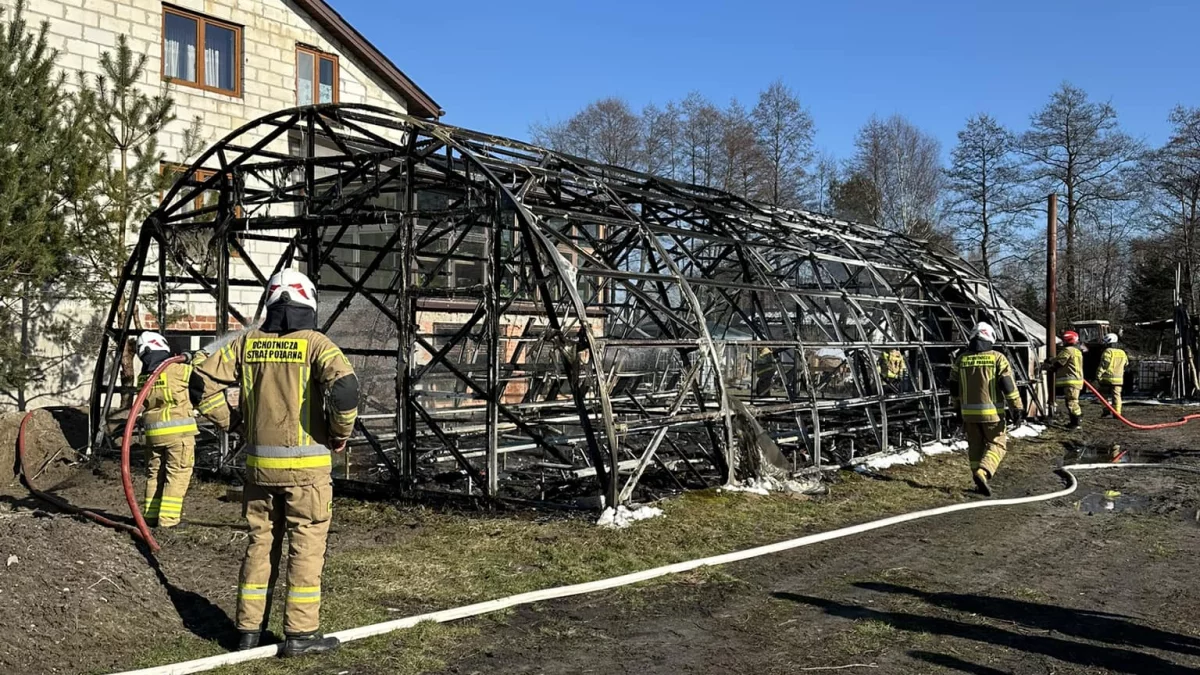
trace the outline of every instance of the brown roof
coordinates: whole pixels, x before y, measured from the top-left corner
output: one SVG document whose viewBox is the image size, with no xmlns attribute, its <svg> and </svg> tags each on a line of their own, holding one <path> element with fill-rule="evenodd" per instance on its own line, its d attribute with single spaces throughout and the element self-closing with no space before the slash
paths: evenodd
<svg viewBox="0 0 1200 675">
<path fill-rule="evenodd" d="M 444 114 L 439 105 L 339 14 L 325 0 L 294 0 L 295 4 L 309 15 L 326 30 L 353 55 L 391 87 L 402 94 L 409 104 L 408 113 L 417 117 L 436 118 Z"/>
</svg>

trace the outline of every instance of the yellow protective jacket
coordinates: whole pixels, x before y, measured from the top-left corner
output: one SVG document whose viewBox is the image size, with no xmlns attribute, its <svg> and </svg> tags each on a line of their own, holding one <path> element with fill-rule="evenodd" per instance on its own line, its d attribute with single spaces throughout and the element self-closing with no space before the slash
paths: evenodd
<svg viewBox="0 0 1200 675">
<path fill-rule="evenodd" d="M 195 436 L 198 432 L 196 421 L 188 393 L 189 381 L 193 371 L 193 366 L 181 363 L 168 365 L 159 375 L 148 393 L 142 415 L 142 420 L 146 445 L 161 446 L 169 445 L 181 436 Z M 151 373 L 145 373 L 139 376 L 137 383 L 139 388 L 145 384 Z"/>
<path fill-rule="evenodd" d="M 1102 355 L 1096 378 L 1103 383 L 1113 385 L 1123 385 L 1123 378 L 1124 372 L 1129 362 L 1126 352 L 1122 349 L 1115 347 L 1109 347 Z"/>
<path fill-rule="evenodd" d="M 882 353 L 879 358 L 878 365 L 878 370 L 883 379 L 888 380 L 900 379 L 906 371 L 906 365 L 902 353 L 896 349 L 892 349 Z"/>
<path fill-rule="evenodd" d="M 281 335 L 255 330 L 231 342 L 198 367 L 192 385 L 192 400 L 199 400 L 198 410 L 223 429 L 230 425 L 231 412 L 223 392 L 233 386 L 240 386 L 239 407 L 243 416 L 246 442 L 246 480 L 256 485 L 282 487 L 328 484 L 332 465 L 330 450 L 350 438 L 357 415 L 358 383 L 353 368 L 340 349 L 328 337 L 314 330 L 300 330 Z"/>
<path fill-rule="evenodd" d="M 1001 421 L 1002 400 L 1006 400 L 1010 408 L 1020 408 L 1021 402 L 1012 374 L 1011 365 L 1004 355 L 994 350 L 975 352 L 967 350 L 958 355 L 952 365 L 950 378 L 952 403 L 961 410 L 964 422 L 992 423 Z"/>
<path fill-rule="evenodd" d="M 1082 387 L 1084 382 L 1083 365 L 1083 352 L 1076 345 L 1067 346 L 1050 361 L 1051 366 L 1056 372 L 1055 383 L 1056 387 Z"/>
</svg>

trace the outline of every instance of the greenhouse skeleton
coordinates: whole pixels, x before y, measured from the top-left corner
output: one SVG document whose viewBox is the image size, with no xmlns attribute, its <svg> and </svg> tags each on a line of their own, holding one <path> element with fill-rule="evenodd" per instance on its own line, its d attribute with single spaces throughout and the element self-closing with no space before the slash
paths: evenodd
<svg viewBox="0 0 1200 675">
<path fill-rule="evenodd" d="M 732 195 L 364 105 L 321 105 L 277 112 L 236 130 L 190 165 L 144 224 L 107 317 L 91 400 L 92 439 L 111 444 L 106 422 L 120 407 L 126 346 L 144 310 L 169 337 L 200 333 L 173 325 L 200 301 L 215 306 L 217 335 L 255 325 L 263 310 L 243 300 L 285 265 L 306 272 L 318 286 L 320 326 L 350 357 L 363 385 L 353 449 L 334 473 L 346 483 L 409 495 L 454 495 L 479 499 L 593 507 L 768 476 L 782 478 L 944 436 L 949 415 L 947 382 L 951 358 L 978 319 L 995 323 L 1027 404 L 1036 407 L 1044 395 L 1032 373 L 1040 342 L 1028 319 L 1001 299 L 986 278 L 964 261 L 914 238 L 809 212 L 775 208 Z M 902 382 L 886 382 L 876 366 L 882 351 L 901 351 L 908 371 Z M 238 446 L 221 433 L 208 445 L 212 462 L 229 468 L 238 462 Z"/>
</svg>

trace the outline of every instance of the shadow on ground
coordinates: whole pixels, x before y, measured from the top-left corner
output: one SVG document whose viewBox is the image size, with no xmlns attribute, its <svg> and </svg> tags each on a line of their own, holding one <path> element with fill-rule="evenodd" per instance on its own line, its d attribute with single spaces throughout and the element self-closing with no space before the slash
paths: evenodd
<svg viewBox="0 0 1200 675">
<path fill-rule="evenodd" d="M 138 550 L 143 555 L 167 593 L 185 628 L 198 638 L 215 643 L 227 650 L 237 649 L 238 636 L 234 622 L 225 611 L 200 594 L 182 589 L 171 582 L 163 570 L 157 559 L 147 546 L 139 542 Z"/>
<path fill-rule="evenodd" d="M 1144 626 L 1124 616 L 990 596 L 947 593 L 931 593 L 908 587 L 885 583 L 865 582 L 856 586 L 877 592 L 918 598 L 936 607 L 1014 624 L 1018 627 L 1054 632 L 1075 639 L 1029 634 L 996 626 L 903 612 L 878 610 L 837 601 L 785 592 L 773 593 L 774 597 L 819 608 L 829 615 L 847 619 L 879 621 L 902 631 L 962 639 L 999 646 L 1091 668 L 1101 668 L 1118 673 L 1167 675 L 1200 674 L 1200 669 L 1181 666 L 1160 657 L 1132 650 L 1142 648 L 1192 655 L 1200 654 L 1200 640 Z M 946 655 L 927 652 L 913 652 L 914 658 L 963 672 L 987 675 L 1003 672 Z"/>
</svg>

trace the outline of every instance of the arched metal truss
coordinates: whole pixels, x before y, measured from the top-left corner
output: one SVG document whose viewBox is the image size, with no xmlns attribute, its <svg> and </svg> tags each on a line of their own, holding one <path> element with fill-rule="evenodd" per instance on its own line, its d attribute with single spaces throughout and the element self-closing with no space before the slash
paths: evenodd
<svg viewBox="0 0 1200 675">
<path fill-rule="evenodd" d="M 262 310 L 252 302 L 272 271 L 294 264 L 318 282 L 321 326 L 350 355 L 363 383 L 362 420 L 342 477 L 466 495 L 571 503 L 613 503 L 674 490 L 712 486 L 766 472 L 795 472 L 942 436 L 950 359 L 976 319 L 996 322 L 1028 403 L 1034 403 L 1027 324 L 970 265 L 911 238 L 813 213 L 771 208 L 726 193 L 575 158 L 530 145 L 359 105 L 305 107 L 269 115 L 228 135 L 187 169 L 143 227 L 108 318 L 92 401 L 95 434 L 115 403 L 123 344 L 137 330 L 136 316 L 177 336 L 226 331 L 251 324 Z M 897 387 L 883 381 L 875 365 L 883 349 L 902 351 L 909 378 Z M 216 308 L 214 330 L 179 320 L 205 301 Z M 236 455 L 226 445 L 218 458 L 228 464 Z"/>
</svg>

